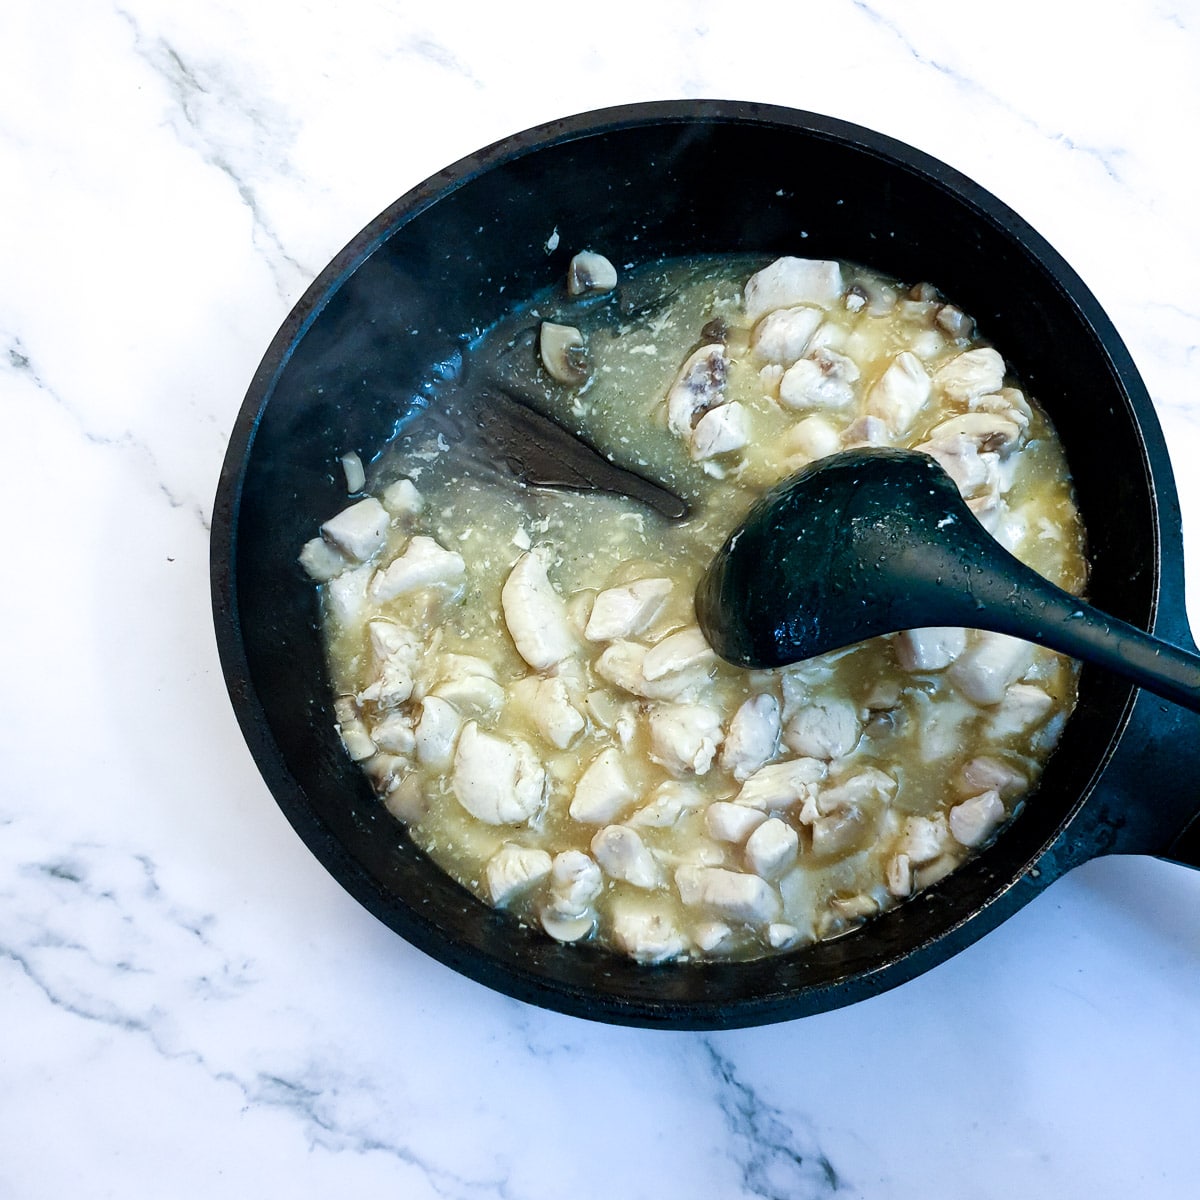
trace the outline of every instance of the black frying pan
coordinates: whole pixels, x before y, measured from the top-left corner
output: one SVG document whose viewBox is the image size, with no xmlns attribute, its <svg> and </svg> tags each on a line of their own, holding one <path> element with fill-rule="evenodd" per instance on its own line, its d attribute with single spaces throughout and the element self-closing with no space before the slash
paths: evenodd
<svg viewBox="0 0 1200 1200">
<path fill-rule="evenodd" d="M 353 239 L 306 292 L 266 352 L 234 428 L 216 498 L 211 547 L 212 592 L 220 658 L 239 723 L 270 790 L 300 836 L 345 888 L 406 940 L 481 983 L 535 1004 L 602 1021 L 677 1028 L 713 1028 L 767 1023 L 839 1007 L 896 985 L 948 958 L 1002 921 L 1063 872 L 1109 851 L 1165 854 L 1200 863 L 1200 838 L 1185 832 L 1198 807 L 1195 786 L 1200 749 L 1194 718 L 1097 670 L 1084 668 L 1078 705 L 1033 797 L 993 847 L 918 897 L 845 937 L 754 963 L 641 966 L 591 945 L 561 946 L 474 899 L 412 847 L 337 741 L 318 627 L 316 590 L 294 561 L 300 545 L 346 501 L 334 456 L 349 448 L 371 455 L 406 421 L 423 419 L 422 380 L 505 308 L 561 276 L 574 250 L 595 247 L 618 263 L 700 252 L 745 251 L 855 260 L 909 281 L 930 280 L 974 318 L 1055 421 L 1066 448 L 1090 542 L 1092 602 L 1116 616 L 1188 648 L 1178 502 L 1163 439 L 1145 388 L 1113 327 L 1085 286 L 1047 243 L 995 198 L 936 160 L 868 130 L 811 114 L 755 104 L 697 101 L 636 105 L 573 117 L 517 135 L 460 161 L 409 192 Z"/>
</svg>

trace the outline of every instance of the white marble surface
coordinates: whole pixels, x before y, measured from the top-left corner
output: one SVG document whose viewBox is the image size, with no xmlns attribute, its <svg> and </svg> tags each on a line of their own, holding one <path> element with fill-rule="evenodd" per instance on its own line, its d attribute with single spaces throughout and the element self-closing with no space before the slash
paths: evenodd
<svg viewBox="0 0 1200 1200">
<path fill-rule="evenodd" d="M 1194 145 L 1200 122 L 1200 7 L 1187 0 L 1133 0 L 1119 7 L 1022 0 L 951 6 L 926 0 L 841 0 L 758 7 L 709 2 L 579 5 L 191 0 L 7 0 L 0 23 L 0 415 L 6 521 L 0 664 L 0 1197 L 201 1197 L 373 1195 L 511 1200 L 551 1197 L 1001 1197 L 1194 1196 L 1200 1059 L 1200 873 L 1155 860 L 1100 861 L 1074 873 L 982 943 L 907 986 L 850 1009 L 778 1027 L 709 1035 L 607 1028 L 529 1008 L 452 974 L 398 940 L 338 889 L 285 824 L 242 745 L 216 663 L 207 585 L 208 518 L 225 441 L 252 372 L 276 328 L 316 271 L 371 217 L 425 175 L 491 140 L 555 116 L 619 102 L 672 97 L 755 99 L 826 112 L 897 136 L 948 161 L 1012 204 L 1074 264 L 1115 320 L 1150 388 L 1178 468 L 1193 563 L 1200 551 L 1200 261 Z"/>
</svg>

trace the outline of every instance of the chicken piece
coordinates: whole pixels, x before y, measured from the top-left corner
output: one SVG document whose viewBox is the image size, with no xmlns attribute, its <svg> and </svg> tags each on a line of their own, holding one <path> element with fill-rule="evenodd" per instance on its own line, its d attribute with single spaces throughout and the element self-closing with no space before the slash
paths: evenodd
<svg viewBox="0 0 1200 1200">
<path fill-rule="evenodd" d="M 842 432 L 840 442 L 843 449 L 850 449 L 891 445 L 894 439 L 888 425 L 877 416 L 861 416 L 849 424 Z"/>
<path fill-rule="evenodd" d="M 372 757 L 377 752 L 377 746 L 371 738 L 354 698 L 347 696 L 340 696 L 334 702 L 335 728 L 339 735 L 348 754 L 353 761 L 362 762 Z"/>
<path fill-rule="evenodd" d="M 948 826 L 951 834 L 958 843 L 969 848 L 975 848 L 985 843 L 1006 819 L 1007 814 L 998 793 L 994 791 L 987 791 L 964 801 L 950 809 L 948 816 Z"/>
<path fill-rule="evenodd" d="M 856 804 L 841 807 L 828 815 L 816 817 L 811 824 L 811 848 L 814 856 L 829 859 L 843 856 L 860 846 L 868 830 L 874 823 L 870 814 Z"/>
<path fill-rule="evenodd" d="M 731 928 L 724 922 L 709 920 L 705 920 L 697 923 L 693 930 L 693 939 L 698 948 L 708 955 L 715 951 L 731 938 L 732 932 Z"/>
<path fill-rule="evenodd" d="M 535 670 L 547 670 L 577 652 L 578 644 L 570 624 L 566 606 L 548 578 L 545 553 L 537 548 L 522 555 L 512 569 L 502 587 L 501 598 L 505 624 L 520 656 Z"/>
<path fill-rule="evenodd" d="M 1025 791 L 1029 783 L 1027 776 L 997 757 L 981 756 L 964 765 L 957 786 L 958 794 L 966 796 L 973 796 L 985 791 L 995 790 L 1003 799 L 1011 799 Z"/>
<path fill-rule="evenodd" d="M 368 623 L 368 635 L 373 672 L 371 680 L 359 695 L 360 701 L 372 701 L 382 708 L 396 708 L 411 697 L 414 685 L 414 675 L 421 650 L 421 644 L 411 630 L 389 621 L 377 619 Z"/>
<path fill-rule="evenodd" d="M 578 850 L 567 850 L 556 855 L 552 863 L 549 888 L 552 905 L 557 912 L 565 916 L 577 916 L 585 912 L 601 893 L 604 885 L 600 868 L 587 854 Z"/>
<path fill-rule="evenodd" d="M 414 753 L 416 742 L 412 717 L 406 712 L 392 711 L 371 726 L 371 737 L 375 744 L 382 750 L 401 755 L 408 755 Z"/>
<path fill-rule="evenodd" d="M 327 582 L 345 570 L 350 561 L 338 548 L 321 537 L 316 537 L 305 543 L 298 557 L 298 561 L 311 578 L 319 582 Z"/>
<path fill-rule="evenodd" d="M 931 430 L 928 437 L 928 443 L 936 445 L 963 437 L 975 445 L 980 452 L 993 452 L 1006 455 L 1018 446 L 1024 427 L 1008 416 L 984 410 L 962 413 L 940 423 Z"/>
<path fill-rule="evenodd" d="M 506 740 L 481 731 L 472 720 L 463 727 L 455 753 L 451 789 L 462 806 L 479 820 L 491 825 L 526 823 L 542 805 L 546 781 L 545 770 L 528 745 L 518 740 Z"/>
<path fill-rule="evenodd" d="M 994 455 L 981 454 L 978 442 L 963 434 L 953 436 L 945 435 L 935 442 L 931 440 L 919 444 L 915 449 L 932 457 L 951 478 L 964 498 L 975 498 L 982 492 L 990 492 L 989 485 L 995 480 Z"/>
<path fill-rule="evenodd" d="M 648 650 L 642 662 L 642 673 L 647 680 L 653 682 L 667 675 L 674 675 L 696 668 L 702 668 L 706 671 L 717 657 L 697 624 L 673 633 Z"/>
<path fill-rule="evenodd" d="M 704 414 L 724 404 L 729 362 L 723 343 L 716 342 L 702 346 L 690 355 L 679 371 L 667 393 L 667 416 L 669 430 L 688 440 Z"/>
<path fill-rule="evenodd" d="M 975 643 L 953 664 L 948 673 L 953 683 L 963 695 L 977 705 L 986 706 L 999 704 L 1010 685 L 1016 682 L 1029 669 L 1035 652 L 1030 644 L 1007 635 L 989 632 L 978 632 Z"/>
<path fill-rule="evenodd" d="M 493 905 L 502 906 L 515 896 L 539 883 L 550 874 L 552 865 L 551 856 L 544 850 L 522 846 L 513 842 L 507 842 L 488 860 L 485 870 L 489 894 Z"/>
<path fill-rule="evenodd" d="M 715 801 L 709 804 L 705 812 L 705 825 L 708 833 L 714 840 L 736 844 L 742 844 L 752 832 L 767 819 L 766 812 L 740 804 L 721 801 Z"/>
<path fill-rule="evenodd" d="M 933 385 L 949 399 L 961 404 L 967 404 L 974 398 L 997 391 L 1002 387 L 1005 370 L 1004 360 L 998 352 L 988 346 L 967 351 L 951 359 L 936 370 L 933 377 Z"/>
<path fill-rule="evenodd" d="M 747 866 L 756 874 L 767 880 L 774 880 L 783 874 L 795 861 L 799 847 L 798 833 L 793 827 L 778 817 L 770 817 L 757 827 L 746 840 L 744 849 Z"/>
<path fill-rule="evenodd" d="M 602 750 L 587 766 L 576 783 L 568 814 L 573 820 L 587 824 L 608 825 L 631 805 L 636 795 L 625 774 L 620 751 L 611 746 Z"/>
<path fill-rule="evenodd" d="M 655 859 L 636 831 L 623 825 L 608 825 L 597 832 L 590 841 L 590 850 L 601 869 L 611 878 L 644 889 L 654 889 L 662 884 L 663 878 Z"/>
<path fill-rule="evenodd" d="M 415 728 L 415 750 L 417 761 L 424 766 L 440 771 L 446 770 L 453 760 L 462 724 L 461 716 L 452 704 L 438 697 L 428 696 L 421 703 L 421 713 Z"/>
<path fill-rule="evenodd" d="M 766 765 L 749 777 L 743 784 L 734 803 L 766 811 L 777 811 L 815 800 L 818 785 L 827 776 L 825 763 L 813 758 L 798 758 Z"/>
<path fill-rule="evenodd" d="M 866 808 L 878 808 L 890 802 L 897 790 L 897 780 L 879 768 L 867 767 L 834 785 L 821 788 L 816 798 L 816 808 L 820 814 L 825 815 L 853 807 Z"/>
<path fill-rule="evenodd" d="M 768 926 L 766 934 L 767 943 L 774 949 L 785 949 L 798 943 L 802 936 L 801 931 L 794 925 L 782 922 L 774 922 Z"/>
<path fill-rule="evenodd" d="M 707 666 L 698 665 L 677 673 L 665 674 L 654 680 L 647 679 L 642 668 L 649 652 L 646 647 L 634 642 L 621 640 L 611 643 L 593 664 L 597 675 L 625 691 L 642 698 L 669 700 L 681 698 L 685 693 L 702 685 L 709 679 Z"/>
<path fill-rule="evenodd" d="M 643 903 L 632 902 L 619 897 L 612 905 L 611 914 L 612 935 L 617 947 L 637 961 L 648 964 L 665 961 L 678 956 L 686 949 L 686 940 L 666 912 L 646 907 Z"/>
<path fill-rule="evenodd" d="M 376 573 L 371 586 L 371 597 L 378 603 L 384 603 L 402 594 L 423 588 L 436 586 L 453 587 L 461 582 L 465 573 L 465 564 L 462 556 L 456 552 L 446 550 L 430 537 L 417 535 L 410 539 L 403 553 L 386 568 Z"/>
<path fill-rule="evenodd" d="M 841 296 L 843 289 L 841 270 L 837 262 L 784 256 L 776 260 L 750 277 L 744 288 L 744 307 L 747 319 L 753 324 L 770 311 L 805 304 L 828 308 Z"/>
<path fill-rule="evenodd" d="M 810 340 L 825 316 L 820 309 L 809 306 L 797 306 L 771 311 L 755 327 L 751 336 L 751 346 L 759 357 L 769 363 L 789 365 L 795 362 L 805 354 Z"/>
<path fill-rule="evenodd" d="M 790 465 L 805 465 L 835 453 L 842 448 L 841 433 L 822 416 L 813 414 L 803 418 L 791 427 L 783 436 L 782 448 Z"/>
<path fill-rule="evenodd" d="M 903 670 L 914 672 L 929 672 L 943 670 L 956 660 L 966 649 L 966 630 L 953 627 L 930 627 L 902 632 L 896 635 L 893 644 L 897 661 Z"/>
<path fill-rule="evenodd" d="M 349 558 L 363 562 L 374 556 L 386 543 L 390 517 L 378 500 L 373 497 L 368 497 L 351 505 L 324 523 L 320 528 L 322 537 Z"/>
<path fill-rule="evenodd" d="M 545 740 L 560 750 L 569 747 L 586 725 L 585 718 L 572 702 L 564 680 L 558 676 L 548 678 L 531 675 L 514 683 L 509 690 L 511 700 L 525 715 Z"/>
<path fill-rule="evenodd" d="M 413 516 L 424 509 L 424 499 L 410 478 L 400 478 L 384 489 L 380 497 L 383 506 L 394 516 L 402 517 Z"/>
<path fill-rule="evenodd" d="M 358 624 L 366 613 L 368 605 L 368 589 L 375 570 L 368 564 L 342 572 L 325 585 L 324 595 L 326 610 L 337 626 L 346 629 Z"/>
<path fill-rule="evenodd" d="M 660 703 L 653 707 L 648 718 L 650 744 L 649 757 L 675 775 L 704 775 L 709 771 L 723 736 L 719 712 L 701 704 Z"/>
<path fill-rule="evenodd" d="M 627 818 L 626 822 L 630 827 L 669 828 L 686 812 L 700 807 L 704 802 L 704 796 L 695 785 L 669 779 L 658 786 L 651 795 L 650 801 Z"/>
<path fill-rule="evenodd" d="M 603 590 L 595 597 L 584 633 L 586 640 L 594 642 L 628 638 L 643 633 L 661 612 L 673 585 L 667 578 L 646 578 L 624 585 Z"/>
<path fill-rule="evenodd" d="M 905 820 L 895 852 L 906 856 L 912 866 L 921 866 L 931 862 L 940 856 L 946 848 L 949 832 L 946 818 L 940 814 L 933 817 L 909 816 Z"/>
<path fill-rule="evenodd" d="M 450 702 L 461 714 L 479 717 L 494 715 L 502 710 L 506 699 L 505 689 L 498 683 L 489 669 L 485 672 L 477 670 L 466 670 L 449 673 L 430 690 L 430 694 Z M 471 659 L 471 656 L 448 655 L 447 658 Z"/>
<path fill-rule="evenodd" d="M 900 435 L 908 431 L 918 413 L 928 401 L 931 391 L 930 378 L 919 358 L 907 351 L 895 356 L 879 378 L 866 394 L 865 415 L 876 417 L 883 421 L 894 435 Z"/>
<path fill-rule="evenodd" d="M 1054 706 L 1053 698 L 1043 689 L 1031 685 L 1018 683 L 1008 687 L 998 707 L 987 726 L 987 733 L 991 738 L 1000 739 L 1026 733 L 1036 728 L 1046 720 Z"/>
<path fill-rule="evenodd" d="M 742 782 L 772 759 L 778 751 L 781 729 L 780 705 L 775 696 L 769 693 L 760 693 L 747 699 L 739 708 L 732 719 L 721 750 L 720 765 L 732 774 L 735 779 Z"/>
<path fill-rule="evenodd" d="M 699 462 L 741 449 L 750 442 L 750 428 L 747 410 L 736 400 L 708 410 L 699 419 L 689 439 L 689 454 L 693 460 Z"/>
<path fill-rule="evenodd" d="M 796 410 L 811 408 L 827 410 L 841 410 L 853 403 L 855 396 L 854 384 L 858 381 L 860 373 L 854 361 L 824 346 L 797 361 L 784 373 L 779 383 L 779 402 L 785 409 Z"/>
<path fill-rule="evenodd" d="M 789 718 L 783 733 L 783 740 L 789 749 L 804 757 L 829 760 L 845 756 L 853 750 L 861 737 L 862 726 L 855 706 L 848 700 L 826 698 L 804 705 Z"/>
<path fill-rule="evenodd" d="M 779 895 L 767 881 L 755 874 L 732 871 L 724 868 L 684 865 L 675 870 L 675 879 L 681 902 L 688 907 L 703 907 L 726 919 L 754 925 L 764 925 L 779 918 L 782 906 Z"/>
<path fill-rule="evenodd" d="M 398 772 L 386 794 L 382 797 L 384 806 L 391 815 L 401 822 L 410 823 L 421 819 L 427 812 L 428 804 L 419 773 L 411 771 L 401 777 Z"/>
</svg>

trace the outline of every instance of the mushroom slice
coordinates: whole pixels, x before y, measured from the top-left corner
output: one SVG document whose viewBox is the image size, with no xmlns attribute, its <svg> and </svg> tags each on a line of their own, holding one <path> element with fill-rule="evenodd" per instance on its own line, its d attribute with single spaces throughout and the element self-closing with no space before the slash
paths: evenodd
<svg viewBox="0 0 1200 1200">
<path fill-rule="evenodd" d="M 683 364 L 667 394 L 668 426 L 673 433 L 690 439 L 693 430 L 706 412 L 723 404 L 729 363 L 724 343 L 708 343 L 694 351 Z"/>
<path fill-rule="evenodd" d="M 587 382 L 590 374 L 586 343 L 579 329 L 551 322 L 542 322 L 539 332 L 539 352 L 544 367 L 554 380 L 571 387 L 578 387 Z"/>
<path fill-rule="evenodd" d="M 598 831 L 591 840 L 590 849 L 597 863 L 610 878 L 628 883 L 641 889 L 654 889 L 662 883 L 662 875 L 654 858 L 636 831 L 623 825 L 609 825 Z"/>
<path fill-rule="evenodd" d="M 604 256 L 592 251 L 581 251 L 572 258 L 568 268 L 567 283 L 568 293 L 573 296 L 611 291 L 617 285 L 618 275 L 615 266 Z"/>
</svg>

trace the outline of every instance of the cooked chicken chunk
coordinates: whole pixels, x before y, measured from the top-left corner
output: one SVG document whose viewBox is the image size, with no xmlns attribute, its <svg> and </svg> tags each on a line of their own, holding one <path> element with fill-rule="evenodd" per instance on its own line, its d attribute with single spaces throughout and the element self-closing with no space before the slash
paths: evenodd
<svg viewBox="0 0 1200 1200">
<path fill-rule="evenodd" d="M 755 924 L 764 925 L 776 919 L 781 913 L 780 896 L 769 883 L 757 874 L 743 873 L 717 867 L 680 866 L 674 874 L 681 902 L 687 907 L 703 907 L 726 919 Z"/>
<path fill-rule="evenodd" d="M 804 304 L 829 307 L 842 295 L 843 285 L 840 265 L 835 262 L 785 256 L 778 259 L 750 277 L 744 288 L 744 306 L 747 319 L 754 323 L 770 311 Z"/>
<path fill-rule="evenodd" d="M 631 805 L 637 795 L 626 776 L 620 752 L 614 747 L 608 747 L 600 752 L 587 766 L 577 781 L 569 808 L 570 818 L 586 824 L 607 825 Z"/>
<path fill-rule="evenodd" d="M 798 833 L 793 827 L 776 816 L 766 820 L 750 834 L 745 844 L 746 863 L 756 874 L 768 880 L 776 879 L 788 869 L 796 859 L 799 845 Z"/>
<path fill-rule="evenodd" d="M 431 586 L 453 586 L 461 582 L 465 572 L 465 564 L 462 556 L 456 552 L 446 550 L 430 537 L 418 535 L 411 538 L 404 552 L 387 567 L 376 574 L 371 585 L 372 599 L 381 604 L 404 593 Z"/>
<path fill-rule="evenodd" d="M 958 658 L 966 649 L 966 631 L 960 628 L 948 627 L 930 627 L 902 632 L 895 637 L 894 644 L 898 663 L 904 670 L 914 672 L 942 671 Z"/>
<path fill-rule="evenodd" d="M 390 518 L 382 504 L 372 496 L 351 505 L 323 524 L 320 531 L 323 538 L 348 557 L 361 562 L 369 559 L 381 549 L 386 542 Z"/>
<path fill-rule="evenodd" d="M 657 888 L 663 881 L 662 874 L 653 856 L 635 830 L 622 825 L 609 825 L 597 832 L 591 840 L 590 848 L 596 862 L 608 877 L 645 889 Z"/>
<path fill-rule="evenodd" d="M 649 713 L 650 758 L 676 775 L 704 775 L 709 771 L 723 736 L 719 712 L 704 705 L 692 704 L 659 703 Z"/>
<path fill-rule="evenodd" d="M 463 807 L 479 820 L 491 825 L 526 823 L 542 805 L 546 779 L 545 771 L 528 745 L 516 740 L 508 740 L 484 733 L 473 720 L 463 728 L 455 754 L 451 789 Z"/>
<path fill-rule="evenodd" d="M 979 632 L 975 643 L 950 668 L 949 674 L 956 687 L 969 699 L 978 705 L 996 705 L 1002 700 L 1008 687 L 1019 679 L 1028 669 L 1033 660 L 1034 650 L 1030 644 L 1007 635 L 989 632 Z"/>
<path fill-rule="evenodd" d="M 806 757 L 829 760 L 842 757 L 853 750 L 861 735 L 862 729 L 855 704 L 848 700 L 829 698 L 809 703 L 798 710 L 787 721 L 783 735 L 784 743 L 795 753 Z"/>
<path fill-rule="evenodd" d="M 614 942 L 623 952 L 640 962 L 653 963 L 676 957 L 687 947 L 686 939 L 665 911 L 653 909 L 619 898 L 613 904 L 611 917 Z"/>
<path fill-rule="evenodd" d="M 732 719 L 721 750 L 720 764 L 740 782 L 746 779 L 772 759 L 778 750 L 781 731 L 780 704 L 773 694 L 764 692 L 748 698 L 739 708 Z"/>
<path fill-rule="evenodd" d="M 794 411 L 810 408 L 829 410 L 841 410 L 851 404 L 855 397 L 855 385 L 859 378 L 859 370 L 852 360 L 828 348 L 820 348 L 795 362 L 780 379 L 778 392 L 780 405 Z"/>
<path fill-rule="evenodd" d="M 790 365 L 805 354 L 810 340 L 823 320 L 824 313 L 819 309 L 809 306 L 797 306 L 792 308 L 777 309 L 767 314 L 754 328 L 751 338 L 751 345 L 759 357 L 771 363 Z"/>
<path fill-rule="evenodd" d="M 544 552 L 532 551 L 521 555 L 509 574 L 500 594 L 505 624 L 521 657 L 532 667 L 538 670 L 549 669 L 576 652 L 578 647 L 563 600 L 549 580 Z"/>
<path fill-rule="evenodd" d="M 949 829 L 955 840 L 964 846 L 975 848 L 987 841 L 1006 818 L 1005 809 L 997 791 L 988 791 L 964 801 L 950 809 L 948 816 Z"/>
<path fill-rule="evenodd" d="M 965 404 L 974 398 L 999 391 L 1003 384 L 1005 365 L 1000 353 L 989 347 L 982 347 L 967 351 L 948 361 L 933 374 L 933 385 L 952 400 Z"/>
<path fill-rule="evenodd" d="M 461 716 L 451 703 L 435 696 L 428 696 L 421 702 L 420 715 L 415 727 L 415 750 L 417 759 L 423 766 L 444 771 L 452 762 L 462 724 Z"/>
<path fill-rule="evenodd" d="M 921 361 L 912 353 L 905 351 L 895 356 L 889 365 L 868 392 L 866 398 L 866 414 L 881 419 L 893 434 L 906 433 L 930 396 L 932 382 Z"/>
<path fill-rule="evenodd" d="M 702 461 L 738 450 L 747 445 L 750 439 L 750 429 L 747 411 L 740 403 L 733 401 L 706 411 L 698 420 L 689 440 L 689 452 L 694 461 Z"/>
<path fill-rule="evenodd" d="M 766 812 L 744 805 L 722 801 L 713 801 L 705 810 L 705 825 L 710 836 L 718 841 L 739 844 L 743 843 L 753 830 L 767 819 Z"/>
<path fill-rule="evenodd" d="M 637 580 L 630 584 L 606 589 L 596 596 L 584 633 L 585 638 L 590 641 L 609 641 L 637 636 L 645 631 L 660 613 L 672 589 L 672 582 L 666 578 L 648 578 Z"/>
<path fill-rule="evenodd" d="M 488 861 L 486 868 L 486 877 L 489 893 L 493 904 L 499 906 L 504 905 L 515 895 L 532 887 L 550 874 L 552 865 L 551 856 L 544 850 L 520 845 L 514 842 L 506 842 Z"/>
<path fill-rule="evenodd" d="M 749 777 L 743 784 L 736 798 L 736 803 L 768 811 L 776 811 L 791 808 L 815 797 L 817 787 L 826 774 L 825 764 L 814 758 L 799 758 L 766 765 Z"/>
</svg>

